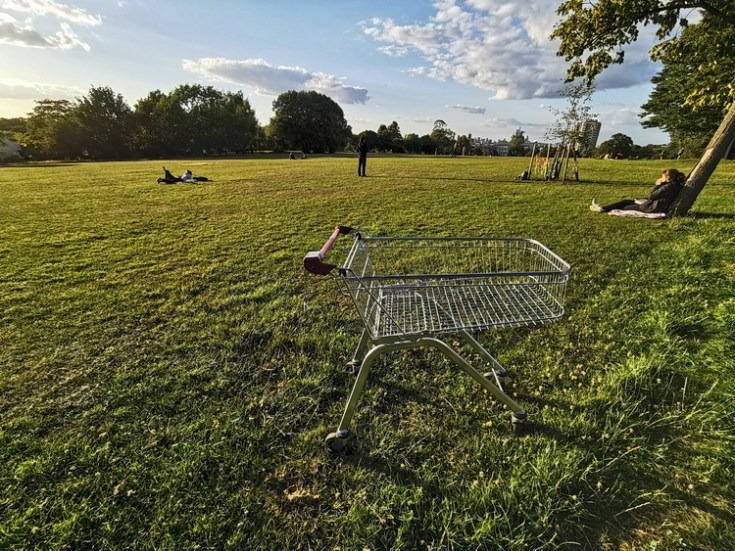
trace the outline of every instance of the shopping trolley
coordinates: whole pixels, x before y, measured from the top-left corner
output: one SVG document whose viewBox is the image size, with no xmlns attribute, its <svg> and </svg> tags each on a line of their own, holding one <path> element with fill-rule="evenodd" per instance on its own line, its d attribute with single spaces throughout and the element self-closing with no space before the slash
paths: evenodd
<svg viewBox="0 0 735 551">
<path fill-rule="evenodd" d="M 527 411 L 503 391 L 500 379 L 508 372 L 469 332 L 499 327 L 536 325 L 558 319 L 563 315 L 566 287 L 570 272 L 570 265 L 536 240 L 521 238 L 368 237 L 360 231 L 346 226 L 338 226 L 320 251 L 310 252 L 304 258 L 304 267 L 313 274 L 326 275 L 335 272 L 344 292 L 351 297 L 365 327 L 351 363 L 359 371 L 338 428 L 326 437 L 326 444 L 333 451 L 342 451 L 351 435 L 349 428 L 372 364 L 381 353 L 420 347 L 438 349 L 510 410 L 512 427 L 518 431 L 527 420 Z M 491 372 L 482 374 L 437 335 L 454 333 L 491 366 Z M 326 263 L 326 257 L 340 235 L 350 234 L 355 238 L 342 266 Z"/>
</svg>

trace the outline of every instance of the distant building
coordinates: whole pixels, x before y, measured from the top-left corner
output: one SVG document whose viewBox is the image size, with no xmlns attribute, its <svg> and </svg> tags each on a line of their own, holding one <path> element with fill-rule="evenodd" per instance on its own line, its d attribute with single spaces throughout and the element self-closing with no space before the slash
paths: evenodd
<svg viewBox="0 0 735 551">
<path fill-rule="evenodd" d="M 493 147 L 497 156 L 508 156 L 509 148 L 510 143 L 506 140 L 500 140 L 493 143 Z"/>
<path fill-rule="evenodd" d="M 581 124 L 582 144 L 579 144 L 578 148 L 582 151 L 590 151 L 596 148 L 600 133 L 601 127 L 601 123 L 595 119 L 587 119 Z"/>
</svg>

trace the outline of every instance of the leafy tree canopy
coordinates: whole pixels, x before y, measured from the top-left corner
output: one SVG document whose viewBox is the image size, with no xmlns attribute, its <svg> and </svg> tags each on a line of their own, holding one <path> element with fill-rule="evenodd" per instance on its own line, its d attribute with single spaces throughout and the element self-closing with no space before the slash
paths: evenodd
<svg viewBox="0 0 735 551">
<path fill-rule="evenodd" d="M 546 134 L 548 139 L 566 144 L 572 145 L 583 153 L 587 154 L 589 146 L 585 123 L 596 116 L 590 109 L 591 96 L 594 91 L 594 84 L 584 81 L 577 80 L 564 86 L 560 94 L 568 100 L 566 109 L 551 108 L 552 113 L 557 117 L 552 126 Z"/>
<path fill-rule="evenodd" d="M 660 127 L 669 133 L 673 145 L 688 157 L 700 154 L 722 120 L 724 111 L 728 104 L 735 99 L 733 95 L 733 76 L 735 72 L 735 26 L 718 25 L 707 15 L 701 24 L 687 26 L 681 34 L 678 44 L 661 57 L 664 67 L 652 80 L 655 87 L 643 109 L 644 113 L 643 127 Z M 686 56 L 686 50 L 696 50 L 701 52 L 698 57 Z M 711 41 L 716 34 L 719 38 Z"/>
<path fill-rule="evenodd" d="M 558 53 L 571 63 L 567 75 L 569 79 L 580 77 L 593 79 L 612 63 L 623 63 L 624 57 L 623 46 L 636 41 L 641 27 L 651 24 L 657 26 L 657 37 L 662 41 L 651 50 L 652 59 L 659 59 L 668 55 L 687 55 L 702 54 L 711 44 L 683 40 L 679 37 L 669 38 L 677 28 L 689 26 L 685 15 L 699 9 L 705 11 L 705 17 L 698 25 L 709 26 L 711 43 L 723 48 L 728 47 L 719 34 L 724 28 L 735 26 L 735 4 L 730 0 L 602 0 L 593 3 L 582 0 L 564 0 L 556 11 L 564 18 L 554 29 L 551 37 L 561 40 Z"/>
<path fill-rule="evenodd" d="M 509 141 L 508 152 L 508 156 L 522 156 L 526 154 L 527 150 L 527 140 L 525 135 L 522 130 L 518 129 L 513 135 Z"/>
<path fill-rule="evenodd" d="M 81 148 L 79 126 L 73 115 L 73 104 L 67 100 L 47 100 L 37 100 L 34 108 L 28 117 L 25 145 L 32 145 L 37 152 L 43 157 L 67 158 L 80 156 Z"/>
<path fill-rule="evenodd" d="M 687 213 L 735 138 L 735 82 L 730 71 L 720 71 L 718 65 L 722 56 L 733 49 L 732 30 L 735 26 L 735 2 L 730 0 L 598 0 L 594 3 L 586 0 L 564 0 L 556 11 L 563 18 L 553 30 L 552 37 L 560 40 L 558 53 L 570 62 L 567 78 L 583 77 L 589 82 L 612 63 L 622 63 L 624 59 L 624 46 L 637 40 L 640 27 L 655 26 L 659 43 L 650 51 L 652 59 L 661 60 L 677 58 L 707 60 L 696 68 L 702 79 L 696 79 L 685 103 L 695 106 L 730 103 L 725 116 L 709 142 L 699 161 L 689 174 L 686 184 L 669 209 L 669 215 L 680 216 Z M 694 12 L 702 18 L 690 26 L 687 17 Z M 691 26 L 700 28 L 690 34 L 679 31 Z M 709 57 L 715 51 L 714 59 Z"/>
<path fill-rule="evenodd" d="M 377 132 L 378 141 L 377 146 L 379 150 L 398 152 L 403 151 L 403 140 L 398 123 L 395 120 L 389 125 L 380 125 Z"/>
<path fill-rule="evenodd" d="M 616 133 L 611 136 L 611 138 L 603 142 L 597 149 L 597 153 L 600 155 L 609 155 L 615 157 L 631 157 L 635 146 L 631 137 L 621 133 Z"/>
<path fill-rule="evenodd" d="M 268 133 L 275 141 L 289 148 L 297 148 L 305 152 L 333 152 L 344 147 L 351 135 L 351 128 L 347 123 L 341 107 L 329 97 L 314 91 L 290 91 L 282 94 L 273 102 L 274 117 L 270 121 Z"/>
<path fill-rule="evenodd" d="M 130 143 L 129 139 L 132 120 L 132 111 L 120 94 L 116 94 L 110 87 L 92 87 L 87 96 L 80 98 L 73 109 L 73 115 L 77 120 L 80 127 L 80 138 L 84 149 L 93 158 L 108 159 L 117 158 L 128 153 Z"/>
</svg>

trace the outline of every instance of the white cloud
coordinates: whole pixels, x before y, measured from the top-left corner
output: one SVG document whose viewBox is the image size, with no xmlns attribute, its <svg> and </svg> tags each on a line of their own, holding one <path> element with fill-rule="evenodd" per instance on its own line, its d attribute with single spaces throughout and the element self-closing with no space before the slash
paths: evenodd
<svg viewBox="0 0 735 551">
<path fill-rule="evenodd" d="M 85 26 L 95 26 L 101 24 L 101 19 L 99 15 L 92 15 L 83 9 L 49 0 L 0 0 L 0 9 L 8 10 L 42 16 L 51 16 L 58 19 Z"/>
<path fill-rule="evenodd" d="M 72 99 L 84 95 L 85 91 L 83 88 L 38 82 L 30 82 L 14 79 L 0 79 L 0 99 L 25 100 L 35 100 L 44 98 L 61 99 Z"/>
<path fill-rule="evenodd" d="M 559 0 L 529 0 L 522 2 L 511 0 L 436 0 L 434 4 L 435 12 L 427 22 L 401 25 L 390 19 L 375 18 L 363 26 L 364 33 L 380 44 L 379 50 L 390 55 L 404 55 L 410 51 L 419 53 L 426 61 L 425 65 L 413 68 L 410 72 L 440 80 L 450 80 L 491 92 L 493 99 L 520 99 L 558 97 L 567 67 L 566 61 L 556 55 L 558 44 L 550 41 L 549 37 L 557 20 L 555 12 Z M 654 69 L 647 58 L 647 42 L 641 40 L 627 49 L 625 70 L 608 70 L 598 82 L 598 89 L 625 87 L 649 81 Z"/>
<path fill-rule="evenodd" d="M 511 128 L 515 129 L 529 127 L 545 127 L 548 125 L 541 123 L 536 123 L 521 121 L 515 118 L 490 118 L 485 121 L 485 126 L 492 128 Z"/>
<path fill-rule="evenodd" d="M 22 24 L 7 14 L 0 13 L 0 43 L 23 47 L 38 48 L 63 49 L 68 49 L 79 47 L 86 51 L 90 51 L 90 46 L 79 37 L 66 22 L 60 24 L 61 29 L 55 35 L 48 37 L 44 37 L 37 31 L 27 24 Z"/>
<path fill-rule="evenodd" d="M 318 72 L 313 73 L 301 67 L 273 66 L 261 59 L 233 60 L 221 58 L 202 58 L 195 60 L 183 60 L 184 69 L 208 78 L 254 88 L 257 93 L 264 95 L 276 95 L 289 90 L 312 90 L 325 94 L 338 102 L 347 104 L 366 103 L 369 99 L 367 89 L 346 85 L 343 79 L 329 74 Z"/>
<path fill-rule="evenodd" d="M 29 18 L 22 23 L 17 20 L 10 13 L 0 12 L 0 44 L 6 44 L 22 47 L 57 49 L 66 50 L 79 47 L 86 51 L 90 51 L 90 45 L 82 40 L 71 27 L 69 23 L 79 24 L 85 26 L 95 26 L 101 24 L 100 16 L 94 16 L 82 9 L 48 0 L 0 0 L 0 9 L 45 17 L 51 17 L 61 20 L 59 24 L 60 30 L 50 36 L 45 36 L 34 26 L 34 22 Z"/>
<path fill-rule="evenodd" d="M 481 107 L 477 106 L 473 107 L 472 106 L 454 105 L 448 105 L 445 107 L 452 109 L 463 111 L 472 114 L 485 114 L 486 108 Z"/>
</svg>

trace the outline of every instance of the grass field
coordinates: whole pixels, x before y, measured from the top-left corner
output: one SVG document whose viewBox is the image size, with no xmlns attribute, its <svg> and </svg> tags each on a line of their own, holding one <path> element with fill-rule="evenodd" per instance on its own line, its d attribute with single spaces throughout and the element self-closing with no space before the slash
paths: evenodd
<svg viewBox="0 0 735 551">
<path fill-rule="evenodd" d="M 645 195 L 666 163 L 583 160 L 580 183 L 517 182 L 512 179 L 527 167 L 527 159 L 369 157 L 367 178 L 358 178 L 353 157 L 317 157 L 296 161 L 263 158 L 164 162 L 176 173 L 188 168 L 212 181 L 200 184 L 157 185 L 162 162 L 40 164 L 0 168 L 0 548 L 5 549 L 469 549 L 734 549 L 735 533 L 735 163 L 722 163 L 687 218 L 671 220 L 626 219 L 591 213 L 587 204 Z M 508 412 L 436 352 L 411 351 L 384 356 L 373 369 L 354 421 L 355 436 L 344 456 L 328 452 L 322 441 L 338 424 L 355 373 L 346 366 L 362 329 L 355 310 L 332 281 L 304 274 L 301 257 L 322 245 L 335 224 L 354 225 L 372 235 L 519 236 L 538 239 L 573 265 L 564 319 L 538 328 L 505 329 L 479 334 L 479 339 L 512 371 L 506 386 L 528 410 L 536 430 L 522 438 L 511 435 Z"/>
</svg>

